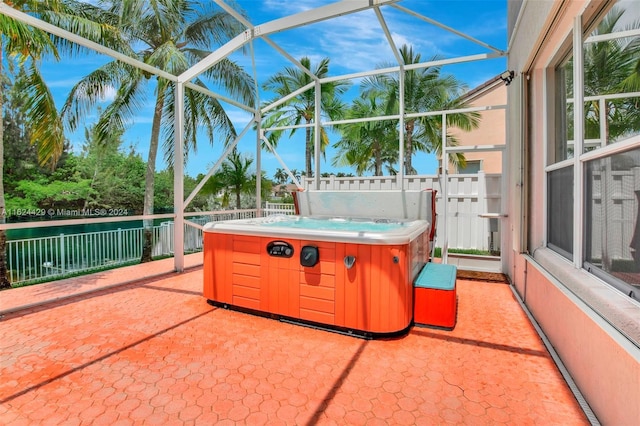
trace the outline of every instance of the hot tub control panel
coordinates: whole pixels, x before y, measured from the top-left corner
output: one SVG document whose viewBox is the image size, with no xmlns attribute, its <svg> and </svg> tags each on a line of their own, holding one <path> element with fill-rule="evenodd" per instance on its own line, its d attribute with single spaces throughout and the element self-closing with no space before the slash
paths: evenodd
<svg viewBox="0 0 640 426">
<path fill-rule="evenodd" d="M 294 250 L 293 246 L 285 241 L 281 241 L 277 240 L 278 241 L 272 241 L 267 244 L 267 253 L 271 256 L 278 257 L 282 257 L 289 258 L 293 256 Z"/>
</svg>

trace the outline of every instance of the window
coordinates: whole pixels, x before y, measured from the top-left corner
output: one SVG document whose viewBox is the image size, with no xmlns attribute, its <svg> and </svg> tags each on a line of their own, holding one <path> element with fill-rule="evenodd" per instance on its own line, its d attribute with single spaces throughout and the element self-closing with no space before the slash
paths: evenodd
<svg viewBox="0 0 640 426">
<path fill-rule="evenodd" d="M 554 98 L 553 135 L 549 142 L 547 174 L 547 246 L 636 300 L 640 300 L 640 51 L 640 8 L 634 7 L 632 2 L 621 0 L 610 7 L 585 36 L 582 45 L 573 48 L 572 55 L 566 52 L 554 71 L 553 85 L 550 89 Z M 581 116 L 582 134 L 576 134 L 574 127 L 577 102 L 581 102 L 584 108 Z M 574 59 L 580 52 L 583 56 L 583 67 L 574 81 Z M 574 203 L 574 190 L 582 203 Z M 576 227 L 581 223 L 582 229 Z"/>
<path fill-rule="evenodd" d="M 551 143 L 549 163 L 555 165 L 553 170 L 548 170 L 547 177 L 547 241 L 550 248 L 565 257 L 571 260 L 573 255 L 573 231 L 574 215 L 573 198 L 574 176 L 573 163 L 565 160 L 573 159 L 574 149 L 573 114 L 573 58 L 569 57 L 563 61 L 555 70 L 556 98 L 555 133 Z"/>
<path fill-rule="evenodd" d="M 640 132 L 640 20 L 640 10 L 630 1 L 619 1 L 605 16 L 586 40 L 583 47 L 584 63 L 584 89 L 585 137 L 583 152 L 587 152 L 626 140 Z M 623 37 L 621 32 L 636 31 L 634 36 Z"/>
<path fill-rule="evenodd" d="M 640 219 L 639 214 L 640 192 L 640 148 L 590 161 L 586 164 L 585 235 L 585 266 L 591 270 L 595 269 L 607 275 L 602 277 L 627 294 L 640 289 Z"/>
<path fill-rule="evenodd" d="M 565 257 L 571 259 L 573 252 L 573 223 L 574 219 L 573 210 L 573 191 L 574 183 L 572 167 L 566 167 L 547 173 L 548 200 L 547 207 L 548 227 L 547 240 L 550 248 L 556 251 Z"/>
<path fill-rule="evenodd" d="M 558 87 L 557 91 L 556 120 L 556 131 L 551 161 L 553 164 L 573 157 L 573 77 L 573 64 L 572 57 L 562 63 L 555 71 L 555 77 Z"/>
<path fill-rule="evenodd" d="M 464 168 L 460 168 L 458 171 L 459 174 L 476 174 L 480 171 L 482 170 L 481 165 L 481 161 L 479 160 L 468 160 L 466 161 L 466 165 Z"/>
</svg>

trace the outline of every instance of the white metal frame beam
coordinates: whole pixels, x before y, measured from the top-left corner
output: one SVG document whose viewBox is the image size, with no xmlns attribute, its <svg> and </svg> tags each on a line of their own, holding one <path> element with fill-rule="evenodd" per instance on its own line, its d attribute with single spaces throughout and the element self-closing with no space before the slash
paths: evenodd
<svg viewBox="0 0 640 426">
<path fill-rule="evenodd" d="M 80 36 L 48 23 L 17 10 L 7 5 L 2 1 L 0 1 L 0 13 L 39 29 L 87 48 L 138 68 L 142 70 L 174 82 L 177 81 L 177 77 L 171 74 L 149 65 L 143 62 Z"/>
<path fill-rule="evenodd" d="M 506 54 L 503 50 L 496 48 L 490 45 L 472 37 L 464 33 L 454 29 L 441 23 L 437 21 L 415 12 L 405 7 L 396 4 L 392 4 L 391 7 L 402 11 L 406 13 L 440 28 L 450 32 L 488 49 L 501 54 Z"/>
<path fill-rule="evenodd" d="M 213 65 L 256 37 L 262 37 L 310 24 L 361 11 L 375 6 L 394 3 L 401 0 L 343 0 L 343 1 L 308 10 L 292 15 L 249 28 L 182 74 L 178 77 L 179 81 L 189 81 L 202 73 Z M 214 1 L 226 10 L 228 6 L 221 6 L 225 3 L 220 0 Z M 244 19 L 234 15 L 240 22 L 245 23 Z"/>
<path fill-rule="evenodd" d="M 264 131 L 303 127 L 307 125 L 278 127 L 267 129 L 260 129 L 262 115 L 301 93 L 314 88 L 316 101 L 316 118 L 310 126 L 315 126 L 315 156 L 316 176 L 320 177 L 320 126 L 351 122 L 360 122 L 391 119 L 398 120 L 400 128 L 404 128 L 404 118 L 443 114 L 443 128 L 446 129 L 446 115 L 454 111 L 405 114 L 404 103 L 404 72 L 408 70 L 489 59 L 506 56 L 505 52 L 432 19 L 419 14 L 405 7 L 395 4 L 402 0 L 345 0 L 295 14 L 255 26 L 223 0 L 212 0 L 220 7 L 240 22 L 247 29 L 177 77 L 133 58 L 50 24 L 12 8 L 0 0 L 0 13 L 92 50 L 176 83 L 175 140 L 176 158 L 183 158 L 184 118 L 184 89 L 189 88 L 215 98 L 253 114 L 253 119 L 221 156 L 205 178 L 185 201 L 183 191 L 183 163 L 178 161 L 174 166 L 175 247 L 175 270 L 182 271 L 184 267 L 183 241 L 182 240 L 185 214 L 184 210 L 204 184 L 207 178 L 211 176 L 253 124 L 257 123 L 258 136 L 256 143 L 258 172 L 260 176 L 260 150 L 261 140 L 272 151 L 299 187 L 299 183 L 264 136 Z M 362 11 L 373 9 L 399 66 L 319 79 L 267 36 L 272 34 Z M 249 43 L 251 48 L 252 61 L 257 88 L 257 80 L 253 42 L 255 38 L 260 38 L 291 62 L 312 77 L 314 81 L 263 108 L 259 107 L 259 95 L 254 108 L 192 83 L 192 80 L 223 59 Z M 400 109 L 397 115 L 348 120 L 322 122 L 320 115 L 320 90 L 322 84 L 335 81 L 356 79 L 386 73 L 398 73 L 400 88 L 399 98 Z M 387 5 L 457 35 L 492 51 L 487 53 L 407 65 L 403 64 L 380 8 Z M 404 181 L 404 132 L 400 131 L 399 136 L 400 169 L 398 177 L 401 186 Z M 446 146 L 446 139 L 443 135 L 443 158 L 448 152 L 456 152 L 458 148 Z M 319 179 L 314 185 L 319 188 Z M 445 178 L 446 189 L 446 170 L 443 170 Z M 446 247 L 444 255 L 446 261 Z"/>
<path fill-rule="evenodd" d="M 298 189 L 302 190 L 303 188 L 297 177 L 291 171 L 268 140 L 264 135 L 264 131 L 260 131 L 260 138 L 265 144 L 270 151 L 276 158 L 283 167 L 285 171 L 297 187 Z"/>
<path fill-rule="evenodd" d="M 573 225 L 573 264 L 576 269 L 581 269 L 583 265 L 583 252 L 582 237 L 584 217 L 580 212 L 582 211 L 583 202 L 584 172 L 585 167 L 581 160 L 581 155 L 583 152 L 584 126 L 584 101 L 582 98 L 584 95 L 584 77 L 583 73 L 584 67 L 583 30 L 582 15 L 578 15 L 574 17 L 573 28 L 573 55 L 574 59 L 573 70 L 574 92 L 574 113 L 573 117 L 574 135 L 574 147 L 573 168 L 574 174 L 573 203 L 574 222 Z"/>
<path fill-rule="evenodd" d="M 195 65 L 184 72 L 177 77 L 178 81 L 183 82 L 188 82 L 195 78 L 229 55 L 249 42 L 253 37 L 253 30 L 248 29 L 243 32 L 203 59 Z"/>
<path fill-rule="evenodd" d="M 400 0 L 342 0 L 344 1 L 334 3 L 305 11 L 292 15 L 277 19 L 255 27 L 256 35 L 261 36 L 284 31 L 345 15 L 347 15 L 365 10 L 372 7 L 395 3 Z"/>
<path fill-rule="evenodd" d="M 184 109 L 185 105 L 184 96 L 184 84 L 179 82 L 175 84 L 174 133 L 175 142 L 174 151 L 174 212 L 175 216 L 174 223 L 174 266 L 176 271 L 182 272 L 184 269 L 184 213 L 185 208 L 184 201 L 184 144 L 182 143 L 184 139 L 184 124 L 185 118 Z"/>
<path fill-rule="evenodd" d="M 184 202 L 184 207 L 186 208 L 199 192 L 206 183 L 209 178 L 218 170 L 222 163 L 226 158 L 233 150 L 237 146 L 238 142 L 242 139 L 253 124 L 252 120 L 235 139 L 231 144 L 229 144 L 216 163 L 210 168 L 208 172 L 201 180 L 192 191 L 191 193 Z"/>
<path fill-rule="evenodd" d="M 288 60 L 295 65 L 312 79 L 315 81 L 318 81 L 318 77 L 313 74 L 312 72 L 302 65 L 299 61 L 289 54 L 277 44 L 270 39 L 270 38 L 266 36 L 262 36 L 261 39 L 263 40 L 272 47 L 279 53 Z"/>
</svg>

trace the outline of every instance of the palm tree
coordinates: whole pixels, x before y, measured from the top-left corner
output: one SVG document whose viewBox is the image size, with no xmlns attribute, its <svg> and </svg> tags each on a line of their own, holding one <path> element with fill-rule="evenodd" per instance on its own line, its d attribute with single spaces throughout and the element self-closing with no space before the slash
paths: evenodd
<svg viewBox="0 0 640 426">
<path fill-rule="evenodd" d="M 405 113 L 417 113 L 431 111 L 447 110 L 466 107 L 465 102 L 461 96 L 466 86 L 452 75 L 442 75 L 441 66 L 430 66 L 423 68 L 405 71 L 404 86 L 404 95 Z M 415 174 L 415 170 L 412 164 L 412 158 L 415 151 L 432 152 L 441 155 L 442 149 L 442 129 L 441 118 L 437 116 L 425 116 L 417 118 L 409 118 L 405 120 L 404 125 L 405 156 L 404 165 L 406 174 Z M 382 74 L 367 78 L 363 82 L 365 95 L 371 92 L 384 93 L 387 114 L 397 114 L 399 110 L 399 79 L 397 75 Z M 466 131 L 477 128 L 480 116 L 476 113 L 447 114 L 447 125 L 457 127 Z M 404 44 L 399 51 L 404 65 L 421 63 L 421 54 L 413 52 L 413 48 Z M 449 156 L 449 162 L 456 166 L 464 166 L 464 154 L 458 153 Z M 454 147 L 457 142 L 452 136 L 447 135 L 447 144 Z M 387 63 L 381 67 L 390 67 Z M 432 61 L 439 59 L 433 56 Z"/>
<path fill-rule="evenodd" d="M 300 171 L 296 169 L 291 169 L 291 174 L 299 180 L 303 179 L 306 176 L 306 172 L 304 171 Z M 294 181 L 290 179 L 289 182 L 290 183 L 294 183 Z"/>
<path fill-rule="evenodd" d="M 4 76 L 2 68 L 6 57 L 8 65 L 19 67 L 17 84 L 21 86 L 26 116 L 26 125 L 29 129 L 31 143 L 37 146 L 39 159 L 42 165 L 47 164 L 53 168 L 64 150 L 64 136 L 63 127 L 53 97 L 40 73 L 39 64 L 43 57 L 48 56 L 59 59 L 58 46 L 71 47 L 62 40 L 50 37 L 46 32 L 31 27 L 4 15 L 0 15 L 0 76 Z M 76 3 L 53 0 L 45 2 L 34 0 L 13 1 L 13 7 L 37 17 L 60 25 L 73 26 L 80 20 L 84 20 L 83 33 L 95 31 L 96 23 L 86 19 L 85 13 L 78 8 Z M 4 164 L 4 128 L 0 125 L 0 213 L 0 223 L 5 223 Z M 7 274 L 6 243 L 6 232 L 0 229 L 0 288 L 11 288 Z M 4 96 L 4 80 L 0 86 L 0 111 L 2 111 Z"/>
<path fill-rule="evenodd" d="M 288 176 L 284 169 L 280 168 L 277 168 L 274 175 L 274 178 L 277 184 L 281 185 L 286 183 L 289 177 Z"/>
<path fill-rule="evenodd" d="M 361 176 L 367 171 L 373 171 L 375 176 L 383 176 L 383 165 L 387 164 L 388 170 L 393 170 L 393 165 L 398 159 L 398 135 L 396 122 L 389 120 L 371 121 L 345 124 L 338 126 L 342 137 L 334 146 L 338 150 L 331 164 L 338 167 L 347 166 L 355 167 L 357 175 Z M 365 118 L 384 115 L 384 106 L 382 102 L 382 94 L 372 91 L 367 94 L 355 99 L 344 117 L 348 119 Z"/>
<path fill-rule="evenodd" d="M 251 174 L 251 166 L 253 162 L 252 158 L 242 155 L 235 148 L 229 155 L 226 160 L 222 163 L 221 168 L 217 175 L 217 180 L 223 184 L 226 190 L 226 193 L 235 195 L 236 209 L 241 209 L 241 194 L 251 194 L 255 189 L 255 174 Z"/>
<path fill-rule="evenodd" d="M 309 125 L 315 118 L 315 91 L 310 89 L 290 99 L 268 114 L 262 126 L 264 128 L 298 125 L 302 123 Z M 263 85 L 263 89 L 274 92 L 278 95 L 277 99 L 284 97 L 314 81 L 311 75 L 295 67 L 288 67 L 269 78 Z M 338 97 L 349 88 L 349 82 L 339 81 L 337 82 L 325 83 L 321 85 L 321 114 L 332 119 L 337 119 L 343 114 L 344 106 Z M 312 177 L 312 159 L 314 152 L 314 130 L 308 125 L 305 129 L 305 168 L 307 177 Z M 319 79 L 327 77 L 329 69 L 329 58 L 323 58 L 312 71 L 309 57 L 303 57 L 299 63 L 314 76 Z M 323 153 L 329 142 L 326 128 L 320 127 L 320 147 Z M 270 132 L 267 136 L 271 144 L 275 147 L 283 133 L 282 129 Z M 288 135 L 293 136 L 297 129 L 293 127 Z"/>
<path fill-rule="evenodd" d="M 624 39 L 586 44 L 584 55 L 584 82 L 585 96 L 594 96 L 640 90 L 640 36 L 632 40 Z M 631 130 L 636 131 L 640 130 L 640 110 L 637 104 L 637 98 L 609 99 L 601 104 L 598 100 L 585 102 L 585 136 L 588 140 L 601 138 L 609 143 L 615 141 L 619 136 L 624 136 Z M 620 22 L 626 10 L 614 6 L 596 28 L 592 35 L 609 34 L 615 31 L 640 28 L 640 22 L 636 21 L 626 28 L 620 28 Z M 604 106 L 604 113 L 607 119 L 603 125 L 605 134 L 601 136 L 600 110 Z"/>
<path fill-rule="evenodd" d="M 212 46 L 224 43 L 244 30 L 232 16 L 208 3 L 184 0 L 152 0 L 143 2 L 131 0 L 111 1 L 111 6 L 102 10 L 106 20 L 118 22 L 118 29 L 129 44 L 121 49 L 128 55 L 173 75 L 179 75 L 211 53 Z M 72 90 L 63 108 L 63 114 L 72 129 L 109 87 L 117 88 L 116 98 L 102 113 L 96 125 L 96 132 L 99 140 L 106 140 L 109 135 L 123 132 L 142 105 L 150 82 L 155 83 L 155 104 L 153 114 L 147 165 L 143 214 L 152 215 L 154 207 L 154 174 L 161 133 L 163 137 L 165 157 L 169 164 L 173 163 L 174 84 L 166 79 L 155 77 L 127 64 L 113 60 L 83 78 Z M 188 88 L 185 92 L 185 154 L 196 149 L 197 134 L 201 126 L 212 144 L 218 131 L 226 142 L 235 135 L 234 127 L 220 103 L 215 99 Z M 256 99 L 252 79 L 240 66 L 228 59 L 223 59 L 201 75 L 215 84 L 226 89 L 232 96 L 251 106 Z M 150 261 L 152 248 L 152 220 L 145 220 L 142 262 Z M 198 78 L 193 83 L 206 87 L 205 80 Z"/>
</svg>

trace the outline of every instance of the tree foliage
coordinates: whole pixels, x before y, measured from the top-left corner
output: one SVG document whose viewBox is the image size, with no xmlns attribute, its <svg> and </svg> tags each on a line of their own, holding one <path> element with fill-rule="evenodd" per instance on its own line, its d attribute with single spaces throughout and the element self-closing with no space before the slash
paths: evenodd
<svg viewBox="0 0 640 426">
<path fill-rule="evenodd" d="M 630 40 L 626 38 L 586 44 L 584 54 L 584 97 L 640 91 L 640 37 L 635 37 Z M 610 143 L 637 133 L 640 129 L 640 110 L 638 97 L 626 97 L 628 98 L 610 99 L 605 101 L 595 100 L 585 102 L 585 139 L 603 139 Z M 610 34 L 616 31 L 633 30 L 640 28 L 640 20 L 627 25 L 622 25 L 625 9 L 616 6 L 612 8 L 602 21 L 598 25 L 592 35 Z M 606 117 L 606 123 L 600 123 L 602 116 Z M 600 134 L 604 127 L 605 135 Z M 571 87 L 573 82 L 568 82 Z M 574 64 L 570 63 L 571 69 Z"/>
<path fill-rule="evenodd" d="M 376 176 L 382 176 L 384 166 L 390 174 L 395 174 L 394 164 L 398 162 L 398 132 L 395 120 L 384 120 L 380 121 L 368 121 L 337 126 L 342 137 L 334 146 L 338 150 L 332 162 L 333 166 L 347 166 L 355 168 L 357 175 L 361 176 L 366 172 L 372 172 Z M 354 100 L 345 115 L 346 119 L 367 118 L 385 115 L 384 104 L 384 93 L 371 91 Z"/>
<path fill-rule="evenodd" d="M 251 156 L 239 153 L 235 148 L 222 164 L 220 170 L 212 176 L 207 184 L 209 192 L 219 197 L 219 205 L 223 208 L 229 208 L 233 197 L 233 203 L 236 209 L 249 208 L 256 208 L 255 194 L 257 185 L 257 177 L 255 171 L 252 166 L 254 160 Z M 272 188 L 272 182 L 266 178 L 263 171 L 261 182 L 261 197 L 267 198 Z"/>
<path fill-rule="evenodd" d="M 161 139 L 166 160 L 171 164 L 175 161 L 185 161 L 186 155 L 196 150 L 199 133 L 204 133 L 212 145 L 218 133 L 224 143 L 235 135 L 235 128 L 218 100 L 195 90 L 186 89 L 184 95 L 184 158 L 174 159 L 174 104 L 175 88 L 172 82 L 118 61 L 111 61 L 76 83 L 63 108 L 63 114 L 70 128 L 75 127 L 110 87 L 118 89 L 114 101 L 103 111 L 96 125 L 96 133 L 101 142 L 113 134 L 123 133 L 143 105 L 151 83 L 155 85 L 154 91 L 155 97 L 145 180 L 144 215 L 154 214 L 155 166 Z M 177 76 L 208 56 L 215 46 L 220 46 L 244 30 L 241 24 L 229 13 L 209 2 L 162 0 L 141 1 L 131 0 L 121 0 L 102 3 L 99 12 L 100 20 L 114 23 L 115 42 L 124 53 L 158 69 Z M 237 64 L 226 57 L 204 71 L 201 76 L 193 79 L 194 83 L 205 88 L 212 84 L 225 89 L 231 96 L 249 105 L 255 102 L 253 79 Z M 145 228 L 142 261 L 150 261 L 152 246 L 151 220 L 144 220 Z"/>
<path fill-rule="evenodd" d="M 316 114 L 315 89 L 312 87 L 297 95 L 292 97 L 268 113 L 262 124 L 262 128 L 294 126 L 305 124 L 305 172 L 307 177 L 313 177 L 312 164 L 312 157 L 315 152 L 315 126 L 308 126 L 315 120 L 321 119 Z M 263 89 L 276 93 L 276 98 L 268 103 L 281 99 L 321 78 L 327 77 L 329 73 L 329 58 L 324 58 L 313 68 L 309 57 L 304 57 L 299 61 L 303 69 L 296 67 L 288 67 L 272 76 L 263 85 Z M 350 84 L 346 80 L 321 84 L 320 90 L 320 114 L 326 119 L 336 120 L 342 117 L 345 107 L 339 97 L 349 88 Z M 285 131 L 281 129 L 267 132 L 266 136 L 274 149 Z M 327 128 L 320 126 L 320 149 L 323 153 L 329 142 Z M 290 137 L 295 134 L 298 127 L 294 127 L 288 131 Z"/>
<path fill-rule="evenodd" d="M 431 66 L 405 71 L 404 84 L 404 103 L 405 113 L 422 113 L 432 111 L 445 111 L 466 107 L 465 101 L 462 95 L 467 87 L 453 75 L 443 73 L 442 66 Z M 434 153 L 441 157 L 442 151 L 442 116 L 434 115 L 408 118 L 404 122 L 404 168 L 406 174 L 415 174 L 417 170 L 413 167 L 412 160 L 415 152 Z M 400 78 L 397 74 L 381 74 L 366 78 L 361 85 L 361 93 L 364 99 L 372 96 L 382 96 L 385 114 L 398 114 L 400 106 Z M 447 126 L 467 131 L 477 128 L 480 116 L 476 113 L 447 114 Z M 403 45 L 398 51 L 405 65 L 416 64 L 423 62 L 420 54 L 414 51 L 411 46 Z M 452 153 L 447 160 L 456 167 L 464 167 L 466 162 L 462 153 Z M 452 134 L 447 133 L 447 146 L 455 146 L 459 143 Z M 388 67 L 392 64 L 382 64 L 380 68 Z M 440 59 L 435 55 L 430 61 Z"/>
<path fill-rule="evenodd" d="M 142 157 L 131 148 L 122 149 L 120 140 L 115 141 L 108 149 L 94 140 L 87 140 L 80 154 L 73 154 L 68 151 L 69 147 L 64 151 L 56 169 L 52 171 L 37 164 L 37 154 L 30 144 L 9 144 L 13 148 L 5 152 L 5 161 L 12 166 L 6 169 L 5 182 L 7 187 L 6 202 L 6 212 L 9 220 L 24 220 L 31 211 L 35 213 L 54 209 L 56 217 L 51 217 L 47 214 L 37 219 L 62 219 L 58 215 L 57 211 L 96 211 L 103 209 L 109 211 L 113 210 L 131 215 L 141 215 L 143 210 L 144 180 L 146 165 Z M 155 203 L 159 212 L 173 212 L 173 171 L 166 169 L 155 173 L 156 184 Z M 199 194 L 190 205 L 192 212 L 206 208 L 207 194 Z M 184 176 L 184 191 L 189 194 L 197 184 L 197 180 L 189 176 Z M 12 134 L 5 132 L 5 141 Z M 25 147 L 33 149 L 20 149 Z"/>
</svg>

